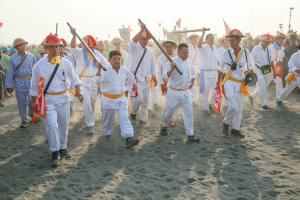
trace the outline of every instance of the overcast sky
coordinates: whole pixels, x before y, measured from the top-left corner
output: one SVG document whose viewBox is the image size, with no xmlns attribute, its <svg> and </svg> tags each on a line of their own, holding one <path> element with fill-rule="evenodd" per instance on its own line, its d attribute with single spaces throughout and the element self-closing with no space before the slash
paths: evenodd
<svg viewBox="0 0 300 200">
<path fill-rule="evenodd" d="M 65 38 L 69 41 L 71 37 L 66 22 L 70 22 L 77 30 L 80 35 L 91 34 L 100 39 L 107 39 L 111 40 L 114 36 L 119 36 L 118 30 L 123 24 L 126 26 L 130 25 L 133 30 L 133 34 L 138 31 L 137 20 L 139 17 L 146 23 L 148 27 L 157 37 L 162 38 L 163 34 L 162 28 L 157 25 L 159 24 L 171 31 L 177 19 L 181 18 L 182 24 L 182 28 L 186 26 L 190 29 L 205 27 L 211 28 L 211 32 L 215 33 L 220 36 L 225 33 L 223 22 L 223 17 L 231 28 L 237 28 L 244 32 L 250 32 L 255 35 L 266 33 L 274 34 L 279 29 L 279 25 L 282 21 L 284 31 L 287 32 L 289 17 L 289 8 L 294 7 L 292 18 L 292 29 L 300 31 L 300 0 L 253 0 L 249 1 L 233 0 L 168 0 L 151 0 L 147 1 L 139 0 L 65 0 L 0 0 L 0 19 L 5 25 L 1 28 L 3 43 L 6 44 L 12 43 L 13 39 L 17 37 L 22 37 L 31 43 L 40 43 L 47 34 L 55 32 L 55 24 L 59 22 L 59 35 Z"/>
</svg>

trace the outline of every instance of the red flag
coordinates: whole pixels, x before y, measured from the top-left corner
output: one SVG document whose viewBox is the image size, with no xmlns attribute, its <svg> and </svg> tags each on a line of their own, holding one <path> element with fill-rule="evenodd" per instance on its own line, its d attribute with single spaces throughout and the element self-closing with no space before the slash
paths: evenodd
<svg viewBox="0 0 300 200">
<path fill-rule="evenodd" d="M 220 113 L 221 111 L 221 110 L 222 94 L 221 89 L 219 86 L 216 90 L 216 93 L 214 107 L 214 112 Z"/>
<path fill-rule="evenodd" d="M 0 28 L 2 28 L 4 23 L 0 21 Z"/>
<path fill-rule="evenodd" d="M 226 35 L 228 35 L 228 34 L 231 30 L 231 29 L 224 19 L 223 18 L 224 28 L 225 26 Z"/>
<path fill-rule="evenodd" d="M 46 114 L 47 110 L 46 101 L 45 97 L 43 93 L 44 91 L 44 87 L 45 81 L 44 77 L 40 77 L 39 81 L 38 96 L 36 100 L 36 110 L 32 118 L 32 123 L 35 123 L 40 117 L 43 121 L 46 117 Z"/>
</svg>

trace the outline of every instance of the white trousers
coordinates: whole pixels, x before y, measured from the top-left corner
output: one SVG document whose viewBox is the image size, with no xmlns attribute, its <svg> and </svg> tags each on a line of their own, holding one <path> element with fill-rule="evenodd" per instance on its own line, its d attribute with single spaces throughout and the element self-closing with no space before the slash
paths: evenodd
<svg viewBox="0 0 300 200">
<path fill-rule="evenodd" d="M 278 99 L 278 100 L 282 101 L 286 99 L 289 94 L 298 86 L 300 89 L 300 78 L 296 79 L 298 80 L 291 82 L 293 83 L 288 84 L 287 83 L 285 87 L 282 91 Z"/>
<path fill-rule="evenodd" d="M 258 93 L 261 101 L 261 105 L 263 106 L 268 105 L 269 99 L 268 87 L 273 80 L 276 86 L 276 99 L 279 99 L 280 93 L 281 93 L 283 89 L 283 85 L 282 80 L 280 77 L 276 77 L 274 80 L 273 72 L 270 73 L 265 75 L 261 74 L 261 72 L 259 71 L 257 71 L 257 76 L 258 78 L 257 83 Z"/>
<path fill-rule="evenodd" d="M 95 126 L 95 119 L 94 115 L 95 111 L 95 105 L 97 97 L 97 88 L 98 90 L 97 84 L 93 83 L 96 82 L 91 78 L 84 78 L 83 76 L 82 80 L 82 84 L 83 102 L 83 108 L 85 116 L 85 122 L 87 126 Z"/>
<path fill-rule="evenodd" d="M 203 110 L 205 111 L 209 111 L 209 106 L 210 104 L 214 104 L 215 100 L 215 90 L 217 79 L 217 72 L 215 71 L 204 71 L 204 87 L 202 101 Z"/>
<path fill-rule="evenodd" d="M 105 97 L 102 97 L 102 102 L 103 126 L 102 128 L 104 135 L 111 135 L 113 131 L 115 124 L 115 113 L 117 112 L 119 115 L 119 119 L 121 134 L 122 138 L 126 138 L 133 137 L 134 133 L 133 128 L 128 116 L 128 103 L 127 98 L 123 97 L 123 98 L 111 100 Z"/>
<path fill-rule="evenodd" d="M 158 87 L 152 87 L 150 91 L 151 94 L 151 98 L 149 98 L 149 109 L 153 109 L 153 106 L 154 104 L 159 105 L 160 103 L 161 98 L 160 97 L 159 92 L 160 94 L 160 87 L 156 86 Z"/>
<path fill-rule="evenodd" d="M 46 136 L 47 136 L 50 149 L 51 152 L 57 151 L 61 149 L 67 149 L 68 133 L 68 129 L 70 114 L 70 102 L 57 104 L 52 104 L 48 102 L 47 103 L 47 110 L 45 123 L 46 129 Z"/>
<path fill-rule="evenodd" d="M 176 91 L 169 88 L 167 93 L 166 108 L 166 109 L 163 116 L 162 125 L 164 127 L 168 127 L 168 123 L 170 119 L 178 108 L 182 108 L 183 112 L 183 118 L 186 134 L 188 136 L 192 136 L 194 135 L 193 128 L 193 108 L 192 95 L 190 91 L 191 90 L 181 91 Z"/>
<path fill-rule="evenodd" d="M 141 106 L 141 110 L 140 115 L 141 113 L 140 120 L 141 120 L 146 122 L 148 118 L 148 114 L 149 98 L 150 90 L 149 86 L 149 82 L 142 82 L 138 81 L 137 84 L 138 97 L 131 97 L 131 114 L 137 114 L 138 111 Z"/>
<path fill-rule="evenodd" d="M 240 130 L 241 120 L 242 120 L 243 102 L 243 95 L 240 91 L 240 84 L 229 80 L 225 82 L 224 88 L 227 99 L 227 110 L 224 117 L 223 123 L 224 123 L 233 127 L 232 128 L 236 130 Z"/>
</svg>

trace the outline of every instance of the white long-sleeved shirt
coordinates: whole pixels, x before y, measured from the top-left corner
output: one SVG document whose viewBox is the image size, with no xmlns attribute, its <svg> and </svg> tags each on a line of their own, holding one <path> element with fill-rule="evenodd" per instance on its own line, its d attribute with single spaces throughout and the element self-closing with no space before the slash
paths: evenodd
<svg viewBox="0 0 300 200">
<path fill-rule="evenodd" d="M 215 46 L 212 46 L 212 47 L 207 44 L 203 44 L 202 48 L 199 48 L 199 52 L 200 56 L 199 64 L 200 70 L 217 70 L 218 66 L 218 64 L 217 51 Z"/>
<path fill-rule="evenodd" d="M 288 63 L 289 71 L 290 72 L 295 72 L 295 70 L 300 69 L 300 50 L 299 50 L 293 54 L 290 59 Z M 297 75 L 300 76 L 300 74 Z"/>
<path fill-rule="evenodd" d="M 239 62 L 238 64 L 237 62 L 237 69 L 233 71 L 232 76 L 233 77 L 239 80 L 243 80 L 244 78 L 244 72 L 246 71 L 254 68 L 254 65 L 252 57 L 248 49 L 246 49 L 242 48 L 242 56 Z M 221 72 L 226 73 L 230 70 L 231 66 L 236 59 L 236 57 L 232 48 L 230 48 L 225 51 L 224 52 L 223 57 L 223 61 L 221 66 L 219 69 Z M 246 60 L 245 51 L 247 55 L 247 59 Z M 231 54 L 232 58 L 231 60 L 230 56 Z M 229 53 L 230 51 L 230 55 Z"/>
<path fill-rule="evenodd" d="M 283 59 L 285 55 L 284 51 L 284 47 L 279 48 L 281 49 L 276 48 L 274 43 L 270 45 L 271 55 L 273 59 L 275 64 L 279 62 L 283 62 Z"/>
<path fill-rule="evenodd" d="M 163 71 L 165 70 L 163 70 L 169 62 L 166 56 L 162 54 L 162 55 L 159 56 L 157 60 L 157 79 L 159 84 L 163 84 L 165 80 L 163 78 Z M 171 57 L 173 57 L 172 55 Z"/>
<path fill-rule="evenodd" d="M 133 74 L 125 67 L 121 66 L 118 72 L 110 66 L 107 70 L 108 71 L 101 71 L 101 75 L 99 81 L 100 86 L 101 90 L 102 93 L 117 94 L 121 94 L 131 90 L 132 87 L 135 82 L 135 78 Z"/>
<path fill-rule="evenodd" d="M 62 63 L 59 67 L 51 83 L 47 92 L 55 93 L 56 92 L 62 92 L 69 89 L 74 86 L 81 84 L 81 82 L 78 76 L 75 72 L 72 64 L 69 60 L 65 58 L 60 58 L 62 59 Z M 48 61 L 48 56 L 42 58 L 34 65 L 32 73 L 31 85 L 30 92 L 29 91 L 30 96 L 38 96 L 39 80 L 42 75 L 45 79 L 44 90 L 56 65 L 52 64 Z M 70 100 L 70 96 L 68 92 L 64 93 L 66 94 L 60 95 L 46 95 L 46 100 L 55 99 L 54 103 L 63 103 Z"/>
<path fill-rule="evenodd" d="M 272 51 L 269 45 L 265 50 L 260 44 L 254 47 L 251 53 L 254 63 L 260 67 L 264 66 L 265 65 L 270 65 L 273 60 L 272 53 Z"/>
<path fill-rule="evenodd" d="M 224 51 L 228 50 L 223 47 L 221 47 L 216 50 L 217 51 L 217 55 L 218 65 L 219 67 L 222 63 Z"/>
<path fill-rule="evenodd" d="M 189 59 L 195 71 L 196 72 L 198 73 L 199 72 L 200 56 L 199 48 L 196 46 L 192 46 L 194 45 L 189 44 L 189 49 L 188 47 L 189 53 Z"/>
<path fill-rule="evenodd" d="M 180 75 L 175 69 L 172 73 L 170 77 L 167 76 L 167 72 L 171 69 L 171 65 L 170 63 L 164 68 L 163 77 L 166 80 L 168 80 L 168 85 L 171 89 L 172 88 L 179 90 L 186 90 L 189 88 L 192 79 L 195 79 L 195 75 L 196 76 L 194 68 L 193 68 L 190 60 L 188 59 L 184 61 L 178 56 L 176 56 L 173 60 L 174 62 L 181 71 L 182 73 L 182 75 Z"/>
<path fill-rule="evenodd" d="M 136 75 L 136 79 L 139 81 L 144 82 L 148 82 L 150 81 L 152 76 L 155 75 L 155 70 L 154 57 L 153 50 L 148 47 L 146 47 L 147 49 L 144 57 L 139 67 Z M 144 48 L 138 43 L 131 41 L 129 45 L 129 52 L 128 59 L 129 57 L 128 63 L 128 67 L 133 74 L 134 74 L 135 71 L 144 51 Z"/>
<path fill-rule="evenodd" d="M 75 68 L 78 75 L 80 75 L 83 69 L 86 65 L 85 60 L 84 62 L 83 49 L 81 48 L 70 48 L 70 53 L 74 56 L 75 60 L 76 66 Z M 94 52 L 96 56 L 100 61 L 100 62 L 104 67 L 109 66 L 109 64 L 105 57 L 98 51 L 96 50 L 94 50 Z M 89 66 L 87 70 L 85 71 L 83 75 L 86 76 L 93 76 L 96 74 L 97 68 L 94 66 Z"/>
</svg>

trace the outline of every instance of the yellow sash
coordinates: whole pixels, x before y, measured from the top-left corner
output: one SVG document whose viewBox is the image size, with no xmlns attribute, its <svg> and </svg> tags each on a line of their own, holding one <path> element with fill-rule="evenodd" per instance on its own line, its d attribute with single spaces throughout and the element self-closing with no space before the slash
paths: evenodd
<svg viewBox="0 0 300 200">
<path fill-rule="evenodd" d="M 297 76 L 296 73 L 290 72 L 287 76 L 285 80 L 286 82 L 286 84 L 290 84 L 295 81 L 297 80 Z"/>
<path fill-rule="evenodd" d="M 124 93 L 120 94 L 114 94 L 106 93 L 102 93 L 102 95 L 110 99 L 118 99 L 124 96 Z"/>
<path fill-rule="evenodd" d="M 84 74 L 88 68 L 88 66 L 84 66 L 81 71 L 79 75 L 80 80 L 82 77 L 85 77 Z"/>
<path fill-rule="evenodd" d="M 230 80 L 234 82 L 240 83 L 240 92 L 245 96 L 249 96 L 249 91 L 248 87 L 244 82 L 244 80 L 240 80 L 236 79 L 235 78 L 231 76 L 234 70 L 230 69 L 229 69 L 225 75 L 225 76 L 222 83 L 222 88 L 225 88 L 224 87 L 224 83 L 225 85 L 226 81 Z M 242 48 L 239 52 L 237 57 L 235 61 L 233 62 L 237 64 L 241 61 L 240 60 L 243 52 L 243 50 Z M 225 93 L 224 89 L 223 89 L 224 95 Z"/>
<path fill-rule="evenodd" d="M 64 91 L 60 92 L 47 92 L 47 95 L 53 95 L 53 96 L 65 94 L 67 92 L 66 88 Z"/>
</svg>

